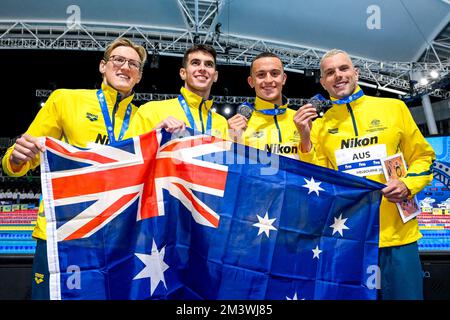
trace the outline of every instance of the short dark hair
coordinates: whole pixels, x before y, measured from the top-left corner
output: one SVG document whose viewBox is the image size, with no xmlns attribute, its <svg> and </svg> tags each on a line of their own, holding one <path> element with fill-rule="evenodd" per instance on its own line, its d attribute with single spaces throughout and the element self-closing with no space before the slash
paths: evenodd
<svg viewBox="0 0 450 320">
<path fill-rule="evenodd" d="M 283 69 L 284 71 L 284 66 L 283 62 L 279 56 L 271 52 L 267 51 L 259 54 L 252 60 L 250 68 L 250 74 L 251 74 L 254 62 L 259 59 L 262 58 L 268 57 L 272 58 L 276 58 L 280 60 Z"/>
<path fill-rule="evenodd" d="M 192 52 L 202 51 L 211 55 L 212 55 L 214 62 L 215 67 L 216 65 L 216 60 L 217 54 L 215 49 L 211 46 L 203 44 L 196 44 L 191 47 L 185 51 L 182 62 L 182 67 L 186 69 L 188 61 L 189 54 L 194 53 Z"/>
</svg>

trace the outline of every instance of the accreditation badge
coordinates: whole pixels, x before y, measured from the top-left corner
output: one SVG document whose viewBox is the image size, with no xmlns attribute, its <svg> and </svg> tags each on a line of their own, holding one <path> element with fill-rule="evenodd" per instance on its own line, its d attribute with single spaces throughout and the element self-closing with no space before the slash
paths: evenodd
<svg viewBox="0 0 450 320">
<path fill-rule="evenodd" d="M 357 148 L 351 148 L 339 149 L 335 151 L 336 162 L 339 171 L 344 172 L 361 177 L 369 176 L 370 175 L 383 174 L 383 170 L 380 159 L 387 157 L 386 144 L 377 144 L 379 145 Z"/>
</svg>

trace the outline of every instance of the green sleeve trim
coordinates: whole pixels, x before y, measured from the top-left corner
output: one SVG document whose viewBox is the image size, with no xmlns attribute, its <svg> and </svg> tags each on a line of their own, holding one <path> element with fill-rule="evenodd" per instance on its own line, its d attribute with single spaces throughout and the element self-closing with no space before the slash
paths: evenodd
<svg viewBox="0 0 450 320">
<path fill-rule="evenodd" d="M 424 176 L 429 175 L 433 173 L 431 170 L 427 170 L 429 171 L 425 171 L 420 173 L 409 173 L 404 177 L 411 177 L 420 176 Z"/>
<path fill-rule="evenodd" d="M 429 170 L 419 173 L 409 173 L 404 177 L 411 177 L 420 176 L 424 176 L 433 174 L 433 168 L 435 160 L 433 160 L 430 166 Z"/>
</svg>

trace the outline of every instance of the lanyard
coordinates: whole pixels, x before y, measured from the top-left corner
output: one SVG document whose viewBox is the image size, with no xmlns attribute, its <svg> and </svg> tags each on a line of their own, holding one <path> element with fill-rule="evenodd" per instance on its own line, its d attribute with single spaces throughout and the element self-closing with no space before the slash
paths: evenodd
<svg viewBox="0 0 450 320">
<path fill-rule="evenodd" d="M 111 120 L 109 116 L 108 109 L 102 89 L 99 89 L 97 92 L 98 101 L 99 101 L 108 135 L 110 144 L 116 142 L 114 134 L 114 129 L 112 125 Z M 121 141 L 129 125 L 131 114 L 131 104 L 128 104 L 125 116 L 123 120 L 122 126 L 119 137 L 116 141 Z"/>
<path fill-rule="evenodd" d="M 333 104 L 337 104 L 340 105 L 349 103 L 355 101 L 364 95 L 364 92 L 360 89 L 359 91 L 345 98 L 338 100 L 328 100 L 324 98 L 321 94 L 318 94 L 313 97 L 313 99 L 317 99 L 321 101 L 328 101 Z"/>
<path fill-rule="evenodd" d="M 283 114 L 286 112 L 286 108 L 283 108 L 279 109 L 278 106 L 275 106 L 275 108 L 269 109 L 255 109 L 254 105 L 250 103 L 246 102 L 243 103 L 243 104 L 249 107 L 253 110 L 257 112 L 264 113 L 262 114 L 268 115 L 275 116 Z"/>
<path fill-rule="evenodd" d="M 189 122 L 191 128 L 195 130 L 197 130 L 196 128 L 195 121 L 188 105 L 184 97 L 180 94 L 178 97 L 179 102 Z M 201 114 L 201 104 L 199 110 L 200 120 L 202 124 L 202 133 L 205 133 L 209 135 L 211 134 L 212 124 L 212 114 L 211 110 L 208 110 L 208 116 L 207 121 L 206 132 L 204 131 L 203 124 L 203 120 Z"/>
</svg>

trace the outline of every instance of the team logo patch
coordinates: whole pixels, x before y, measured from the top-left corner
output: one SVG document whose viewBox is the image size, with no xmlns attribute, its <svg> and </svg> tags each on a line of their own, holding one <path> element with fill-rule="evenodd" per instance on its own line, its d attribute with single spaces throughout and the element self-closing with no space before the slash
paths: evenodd
<svg viewBox="0 0 450 320">
<path fill-rule="evenodd" d="M 262 131 L 256 131 L 253 133 L 253 137 L 258 138 L 260 138 L 264 136 L 264 132 Z"/>
<path fill-rule="evenodd" d="M 374 132 L 383 131 L 387 129 L 387 127 L 382 125 L 384 124 L 378 119 L 373 119 L 370 121 L 369 128 L 368 130 L 367 128 L 367 132 Z"/>
<path fill-rule="evenodd" d="M 34 279 L 35 283 L 38 284 L 42 283 L 44 280 L 44 274 L 36 273 L 35 272 Z"/>
<path fill-rule="evenodd" d="M 371 122 L 371 127 L 375 127 L 380 125 L 381 123 L 381 121 L 377 119 L 373 119 Z"/>
<path fill-rule="evenodd" d="M 328 129 L 328 131 L 330 134 L 334 134 L 338 133 L 339 129 L 337 128 L 331 128 L 333 129 Z"/>
<path fill-rule="evenodd" d="M 92 113 L 87 112 L 86 114 L 86 118 L 93 122 L 93 121 L 97 121 L 98 119 L 98 115 L 90 114 Z"/>
<path fill-rule="evenodd" d="M 300 140 L 300 135 L 298 131 L 295 131 L 293 135 L 290 139 L 291 142 L 299 142 Z"/>
</svg>

